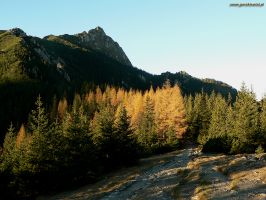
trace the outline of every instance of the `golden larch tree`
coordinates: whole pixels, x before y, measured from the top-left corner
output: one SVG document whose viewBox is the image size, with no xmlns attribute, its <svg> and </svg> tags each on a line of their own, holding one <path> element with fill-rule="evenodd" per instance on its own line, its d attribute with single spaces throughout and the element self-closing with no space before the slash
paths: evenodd
<svg viewBox="0 0 266 200">
<path fill-rule="evenodd" d="M 60 119 L 64 119 L 63 118 L 67 109 L 68 105 L 66 98 L 64 98 L 60 100 L 58 104 L 58 115 Z"/>
<path fill-rule="evenodd" d="M 23 141 L 24 141 L 26 137 L 26 133 L 25 129 L 24 124 L 22 124 L 16 138 L 16 147 L 19 147 Z"/>
</svg>

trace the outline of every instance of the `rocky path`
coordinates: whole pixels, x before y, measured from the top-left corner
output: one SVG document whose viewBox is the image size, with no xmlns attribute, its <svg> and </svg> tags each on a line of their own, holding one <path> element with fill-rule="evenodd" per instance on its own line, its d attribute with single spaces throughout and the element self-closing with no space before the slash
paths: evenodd
<svg viewBox="0 0 266 200">
<path fill-rule="evenodd" d="M 266 200 L 266 153 L 260 157 L 254 154 L 246 155 L 235 155 L 230 156 L 214 154 L 205 154 L 199 153 L 197 149 L 188 148 L 186 149 L 161 155 L 155 156 L 141 160 L 139 165 L 128 168 L 118 170 L 117 172 L 113 172 L 100 181 L 94 184 L 88 185 L 73 191 L 67 191 L 60 194 L 51 196 L 39 197 L 38 200 L 81 200 L 85 199 L 94 200 L 155 200 L 189 199 L 196 200 L 215 199 L 219 200 L 234 199 L 255 199 Z"/>
<path fill-rule="evenodd" d="M 149 199 L 153 200 L 154 199 L 169 200 L 173 199 L 171 192 L 178 182 L 176 177 L 177 169 L 181 167 L 186 167 L 189 160 L 189 155 L 192 150 L 191 149 L 187 149 L 174 156 L 171 160 L 153 167 L 144 171 L 134 180 L 122 187 L 101 198 L 101 200 L 107 200 L 130 199 L 144 199 L 148 200 Z"/>
<path fill-rule="evenodd" d="M 186 149 L 180 151 L 174 152 L 159 156 L 156 156 L 142 160 L 139 166 L 137 166 L 119 171 L 107 177 L 103 180 L 95 184 L 86 186 L 77 190 L 65 192 L 54 196 L 39 197 L 38 199 L 41 200 L 45 199 L 52 200 L 60 199 L 69 200 L 75 199 L 76 200 L 86 199 L 109 200 L 143 199 L 147 200 L 152 199 L 152 200 L 157 199 L 168 200 L 175 199 L 172 191 L 178 183 L 176 175 L 178 169 L 186 167 L 193 149 Z"/>
</svg>

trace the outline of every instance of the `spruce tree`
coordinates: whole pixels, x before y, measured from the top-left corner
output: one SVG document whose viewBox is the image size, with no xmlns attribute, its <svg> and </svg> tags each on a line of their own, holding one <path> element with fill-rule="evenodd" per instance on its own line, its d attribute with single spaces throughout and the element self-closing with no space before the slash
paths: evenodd
<svg viewBox="0 0 266 200">
<path fill-rule="evenodd" d="M 217 95 L 214 102 L 214 107 L 212 108 L 212 112 L 211 116 L 210 125 L 208 130 L 208 134 L 207 138 L 217 138 L 226 135 L 226 123 L 227 105 L 226 101 L 221 95 Z"/>
<path fill-rule="evenodd" d="M 47 134 L 46 149 L 47 155 L 46 159 L 49 164 L 50 162 L 50 165 L 48 167 L 50 171 L 55 172 L 60 171 L 61 167 L 65 166 L 65 160 L 67 156 L 68 158 L 68 152 L 66 152 L 64 148 L 65 142 L 65 138 L 63 135 L 61 125 L 58 119 L 55 119 L 55 120 L 50 126 L 49 130 Z"/>
<path fill-rule="evenodd" d="M 8 129 L 7 133 L 6 133 L 3 145 L 3 152 L 0 156 L 0 169 L 3 171 L 12 171 L 12 167 L 14 163 L 14 152 L 16 144 L 16 135 L 15 130 L 12 123 L 11 123 L 9 128 Z"/>
<path fill-rule="evenodd" d="M 217 95 L 213 92 L 210 96 L 206 93 L 203 93 L 203 97 L 201 107 L 201 127 L 199 133 L 201 136 L 205 137 L 208 133 L 208 131 L 210 123 L 212 112 L 213 109 L 216 96 Z"/>
<path fill-rule="evenodd" d="M 184 99 L 186 111 L 186 118 L 189 125 L 190 126 L 192 122 L 193 116 L 193 99 L 192 95 L 188 95 L 190 96 L 185 96 Z"/>
<path fill-rule="evenodd" d="M 192 126 L 192 132 L 194 136 L 194 138 L 197 138 L 198 142 L 201 143 L 202 143 L 202 138 L 205 138 L 205 136 L 207 133 L 209 122 L 209 118 L 208 113 L 209 113 L 206 102 L 206 96 L 203 92 L 195 95 L 193 107 Z"/>
<path fill-rule="evenodd" d="M 208 132 L 204 139 L 202 139 L 203 146 L 203 150 L 208 151 L 222 152 L 226 152 L 230 151 L 230 144 L 228 144 L 227 134 L 226 127 L 226 119 L 227 115 L 228 105 L 225 99 L 219 94 L 215 97 L 213 104 L 215 106 L 213 107 Z"/>
<path fill-rule="evenodd" d="M 148 94 L 145 99 L 144 106 L 144 110 L 139 128 L 138 127 L 138 132 L 137 137 L 138 135 L 138 141 L 141 145 L 146 151 L 150 151 L 151 150 L 158 145 L 158 136 L 156 130 L 155 117 L 154 104 L 152 100 Z"/>
<path fill-rule="evenodd" d="M 92 135 L 92 139 L 94 144 L 97 148 L 98 156 L 107 162 L 108 162 L 113 159 L 114 154 L 113 149 L 114 151 L 113 147 L 115 143 L 114 137 L 113 123 L 114 125 L 114 113 L 115 115 L 113 108 L 110 106 L 101 106 L 99 112 L 96 112 L 93 120 L 91 124 Z"/>
<path fill-rule="evenodd" d="M 80 98 L 77 94 L 74 99 L 72 109 L 70 113 L 67 112 L 63 120 L 62 125 L 62 133 L 64 138 L 63 145 L 63 150 L 65 154 L 64 163 L 70 174 L 79 174 L 85 171 L 90 169 L 90 165 L 92 161 L 93 154 L 92 153 L 93 146 L 91 138 L 90 139 L 89 121 L 87 117 L 84 112 L 84 107 Z M 79 171 L 77 172 L 77 168 Z"/>
<path fill-rule="evenodd" d="M 254 92 L 250 90 L 248 90 L 244 83 L 242 85 L 237 97 L 234 109 L 235 109 L 235 120 L 232 132 L 232 140 L 233 138 L 231 152 L 233 153 L 248 152 L 254 152 L 256 144 L 256 140 L 258 135 L 258 121 L 259 118 L 258 113 L 258 106 L 256 101 L 256 97 Z"/>
<path fill-rule="evenodd" d="M 258 140 L 258 144 L 264 147 L 265 149 L 266 147 L 266 95 L 262 98 L 261 102 L 261 106 L 260 119 L 260 132 Z"/>
<path fill-rule="evenodd" d="M 47 132 L 48 128 L 48 119 L 47 115 L 43 106 L 43 103 L 41 99 L 41 96 L 39 95 L 36 100 L 35 105 L 36 106 L 35 110 L 32 110 L 29 116 L 28 122 L 28 126 L 29 132 L 33 134 L 34 135 L 43 135 Z"/>
<path fill-rule="evenodd" d="M 58 110 L 58 105 L 57 105 L 58 103 L 56 95 L 54 95 L 52 99 L 51 105 L 49 111 L 50 109 L 49 115 L 49 119 L 51 120 L 55 120 L 58 116 L 58 112 L 57 108 Z"/>
<path fill-rule="evenodd" d="M 33 110 L 31 112 L 28 119 L 28 126 L 27 124 L 28 131 L 31 136 L 30 145 L 29 147 L 30 149 L 28 157 L 29 166 L 32 168 L 28 170 L 30 170 L 35 173 L 35 172 L 39 172 L 44 169 L 47 170 L 47 166 L 45 164 L 46 160 L 48 160 L 50 155 L 48 150 L 47 152 L 47 143 L 49 142 L 50 138 L 48 137 L 49 129 L 49 124 L 47 114 L 45 111 L 40 95 L 39 95 L 35 103 L 36 108 Z"/>
<path fill-rule="evenodd" d="M 117 109 L 115 115 L 113 127 L 114 133 L 113 138 L 115 142 L 113 147 L 115 152 L 115 159 L 118 163 L 129 162 L 135 161 L 136 157 L 136 146 L 135 139 L 133 136 L 133 132 L 130 127 L 129 116 L 128 118 L 127 112 L 123 104 L 120 104 Z"/>
<path fill-rule="evenodd" d="M 230 149 L 231 149 L 234 130 L 235 117 L 235 113 L 233 108 L 231 104 L 229 102 L 226 115 L 225 127 L 226 129 L 227 143 L 229 147 L 230 145 Z"/>
</svg>

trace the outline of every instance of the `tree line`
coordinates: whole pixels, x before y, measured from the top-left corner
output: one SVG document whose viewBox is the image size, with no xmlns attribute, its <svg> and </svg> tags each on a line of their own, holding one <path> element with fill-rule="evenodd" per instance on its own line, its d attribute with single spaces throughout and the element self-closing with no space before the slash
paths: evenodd
<svg viewBox="0 0 266 200">
<path fill-rule="evenodd" d="M 211 95 L 204 93 L 199 93 L 194 96 L 185 96 L 186 113 L 188 124 L 188 131 L 187 133 L 191 139 L 195 140 L 203 146 L 203 151 L 208 151 L 228 153 L 232 154 L 241 153 L 245 153 L 264 152 L 266 145 L 266 96 L 259 103 L 256 99 L 256 94 L 243 83 L 234 103 L 230 96 L 230 95 L 226 98 L 219 94 L 212 93 Z"/>
<path fill-rule="evenodd" d="M 18 129 L 11 123 L 5 137 L 2 151 L 0 157 L 0 175 L 1 181 L 0 186 L 2 195 L 6 194 L 9 198 L 14 197 L 31 197 L 38 194 L 68 186 L 96 180 L 99 175 L 121 166 L 135 163 L 139 157 L 175 149 L 186 132 L 187 126 L 184 101 L 180 89 L 177 85 L 172 86 L 167 81 L 162 88 L 151 89 L 144 92 L 133 90 L 127 91 L 121 88 L 107 87 L 103 92 L 99 87 L 94 91 L 90 91 L 82 95 L 76 94 L 72 103 L 63 98 L 57 101 L 55 97 L 48 113 L 39 95 L 35 103 L 35 107 L 30 113 L 26 122 L 22 124 Z"/>
</svg>

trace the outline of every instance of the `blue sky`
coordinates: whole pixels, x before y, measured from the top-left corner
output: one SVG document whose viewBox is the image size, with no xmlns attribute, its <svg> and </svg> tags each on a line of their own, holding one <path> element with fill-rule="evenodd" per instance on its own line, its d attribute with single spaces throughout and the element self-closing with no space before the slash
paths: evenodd
<svg viewBox="0 0 266 200">
<path fill-rule="evenodd" d="M 20 27 L 30 35 L 42 37 L 49 34 L 62 34 L 66 33 L 73 34 L 101 26 L 105 31 L 109 35 L 120 44 L 134 65 L 151 73 L 156 74 L 167 71 L 175 72 L 183 70 L 194 76 L 202 78 L 209 77 L 226 82 L 237 88 L 245 81 L 248 86 L 252 85 L 259 98 L 266 92 L 266 5 L 260 8 L 256 7 L 229 7 L 229 3 L 242 3 L 248 1 L 221 0 L 217 1 L 209 0 L 141 0 L 44 0 L 1 0 L 0 13 L 0 29 L 9 29 L 13 27 Z M 255 1 L 251 0 L 247 2 L 266 3 L 265 0 Z"/>
</svg>

